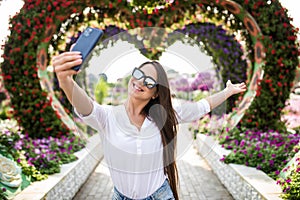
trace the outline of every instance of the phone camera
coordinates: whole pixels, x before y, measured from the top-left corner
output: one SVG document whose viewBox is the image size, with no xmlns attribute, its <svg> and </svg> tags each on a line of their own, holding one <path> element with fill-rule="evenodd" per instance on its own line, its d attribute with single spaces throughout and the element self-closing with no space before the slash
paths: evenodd
<svg viewBox="0 0 300 200">
<path fill-rule="evenodd" d="M 84 31 L 83 35 L 84 33 L 84 36 L 88 37 L 93 30 L 92 28 L 88 28 Z"/>
</svg>

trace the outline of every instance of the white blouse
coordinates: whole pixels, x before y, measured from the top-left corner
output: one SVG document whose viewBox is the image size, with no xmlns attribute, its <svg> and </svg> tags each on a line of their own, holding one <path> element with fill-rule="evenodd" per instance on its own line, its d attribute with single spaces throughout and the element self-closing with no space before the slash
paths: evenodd
<svg viewBox="0 0 300 200">
<path fill-rule="evenodd" d="M 119 192 L 128 197 L 134 199 L 142 199 L 154 193 L 163 183 L 166 178 L 164 173 L 163 158 L 163 145 L 161 140 L 160 131 L 155 122 L 150 119 L 146 118 L 145 119 L 140 130 L 135 126 L 131 124 L 124 105 L 115 106 L 103 105 L 94 102 L 92 113 L 87 116 L 81 117 L 85 123 L 99 131 L 104 151 L 104 157 L 110 172 L 113 183 Z M 179 123 L 190 122 L 199 119 L 210 111 L 209 103 L 204 99 L 197 102 L 185 102 L 173 106 L 177 114 Z"/>
</svg>

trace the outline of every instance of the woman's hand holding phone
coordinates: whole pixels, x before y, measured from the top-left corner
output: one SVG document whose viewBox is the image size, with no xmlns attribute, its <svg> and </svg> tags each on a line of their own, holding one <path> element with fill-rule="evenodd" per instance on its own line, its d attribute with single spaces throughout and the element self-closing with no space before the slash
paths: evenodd
<svg viewBox="0 0 300 200">
<path fill-rule="evenodd" d="M 71 82 L 69 81 L 73 82 L 73 75 L 74 75 L 80 72 L 78 71 L 73 70 L 74 67 L 79 65 L 83 63 L 81 52 L 77 51 L 71 51 L 69 52 L 65 52 L 53 57 L 52 59 L 53 71 L 54 72 L 55 72 L 59 81 L 60 87 L 61 87 L 65 84 L 67 84 Z"/>
<path fill-rule="evenodd" d="M 59 81 L 60 87 L 62 87 L 66 84 L 73 83 L 73 75 L 77 74 L 80 70 L 84 61 L 90 56 L 93 49 L 99 41 L 103 34 L 103 31 L 97 28 L 87 27 L 81 34 L 77 40 L 75 44 L 72 45 L 70 52 L 65 52 L 53 57 L 52 61 L 53 65 L 53 70 L 56 74 Z"/>
<path fill-rule="evenodd" d="M 92 51 L 99 41 L 103 34 L 103 32 L 102 30 L 97 28 L 87 27 L 80 35 L 75 44 L 71 50 L 72 51 L 80 51 L 82 56 L 83 62 L 89 58 L 91 54 Z M 77 71 L 82 67 L 82 64 L 78 65 L 73 68 L 76 72 Z"/>
<path fill-rule="evenodd" d="M 75 51 L 71 52 L 65 52 L 57 56 L 53 57 L 53 67 L 59 81 L 59 85 L 62 90 L 63 90 L 69 101 L 77 110 L 80 113 L 84 115 L 88 115 L 92 110 L 93 106 L 92 107 L 92 102 L 84 90 L 80 88 L 73 78 L 73 75 L 77 74 L 81 71 L 76 71 L 72 68 L 81 64 L 82 64 L 82 57 L 81 52 Z"/>
</svg>

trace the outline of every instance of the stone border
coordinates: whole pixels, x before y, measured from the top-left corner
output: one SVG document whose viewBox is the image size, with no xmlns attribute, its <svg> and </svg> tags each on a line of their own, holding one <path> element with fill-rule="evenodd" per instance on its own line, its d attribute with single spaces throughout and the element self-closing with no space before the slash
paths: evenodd
<svg viewBox="0 0 300 200">
<path fill-rule="evenodd" d="M 54 174 L 49 176 L 46 180 L 34 182 L 13 198 L 16 200 L 61 200 L 72 199 L 76 194 L 94 170 L 102 159 L 103 157 L 103 152 L 100 143 L 100 135 L 96 134 L 87 140 L 88 142 L 86 148 L 74 154 L 79 158 L 74 162 L 62 165 L 60 173 Z"/>
<path fill-rule="evenodd" d="M 227 189 L 233 197 L 234 199 L 238 200 L 242 199 L 261 200 L 277 200 L 282 199 L 278 196 L 281 194 L 281 190 L 280 186 L 276 184 L 275 180 L 274 180 L 268 176 L 263 172 L 252 167 L 248 167 L 243 165 L 231 164 L 226 164 L 219 160 L 225 155 L 229 155 L 230 151 L 223 148 L 210 136 L 206 136 L 202 134 L 197 134 L 195 145 L 202 158 L 203 156 L 219 179 Z"/>
</svg>

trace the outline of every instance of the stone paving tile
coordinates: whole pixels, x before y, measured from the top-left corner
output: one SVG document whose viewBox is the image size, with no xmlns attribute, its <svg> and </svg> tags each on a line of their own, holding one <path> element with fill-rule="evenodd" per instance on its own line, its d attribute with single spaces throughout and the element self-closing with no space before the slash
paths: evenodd
<svg viewBox="0 0 300 200">
<path fill-rule="evenodd" d="M 180 199 L 185 200 L 233 200 L 232 196 L 228 192 L 218 179 L 204 159 L 200 156 L 195 148 L 192 145 L 180 159 L 177 163 L 178 167 L 180 184 L 179 193 Z M 113 185 L 109 173 L 108 168 L 101 162 L 80 190 L 72 200 L 111 200 L 112 195 Z"/>
</svg>

